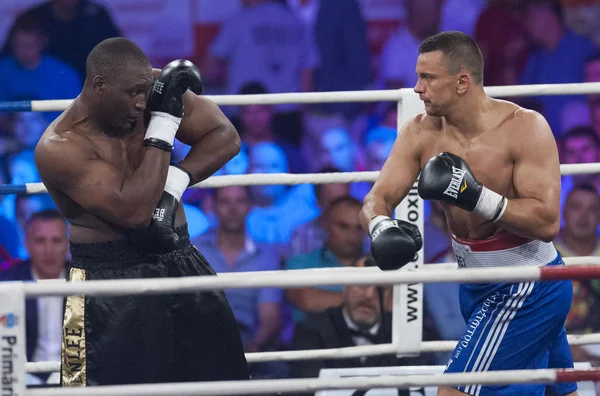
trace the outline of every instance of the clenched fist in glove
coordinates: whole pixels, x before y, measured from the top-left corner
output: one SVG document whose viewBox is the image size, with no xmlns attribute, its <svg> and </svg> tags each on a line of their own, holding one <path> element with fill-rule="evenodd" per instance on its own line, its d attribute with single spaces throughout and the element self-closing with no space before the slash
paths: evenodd
<svg viewBox="0 0 600 396">
<path fill-rule="evenodd" d="M 470 212 L 478 213 L 486 220 L 496 222 L 502 217 L 508 202 L 507 198 L 487 188 L 478 182 L 474 177 L 471 170 L 465 161 L 460 157 L 450 153 L 444 152 L 428 160 L 419 177 L 418 192 L 421 198 L 431 200 L 436 200 L 457 206 Z"/>
<path fill-rule="evenodd" d="M 405 221 L 401 220 L 392 219 L 386 216 L 377 216 L 369 222 L 369 232 L 372 240 L 371 247 L 372 254 L 379 268 L 383 270 L 396 270 L 403 267 L 414 259 L 416 254 L 422 247 L 422 238 L 419 229 L 414 225 Z"/>
<path fill-rule="evenodd" d="M 144 144 L 148 146 L 153 146 L 168 151 L 172 151 L 175 137 L 177 131 L 183 115 L 183 94 L 189 89 L 200 96 L 203 90 L 202 78 L 198 69 L 194 64 L 186 60 L 175 60 L 164 67 L 155 82 L 147 104 L 146 110 L 150 112 L 151 118 L 145 135 Z"/>
<path fill-rule="evenodd" d="M 165 185 L 164 191 L 152 216 L 148 230 L 148 234 L 150 238 L 151 248 L 156 251 L 163 252 L 169 252 L 175 250 L 178 246 L 179 238 L 174 229 L 177 210 L 183 194 L 190 182 L 191 177 L 189 173 L 180 166 L 169 166 L 167 179 Z"/>
</svg>

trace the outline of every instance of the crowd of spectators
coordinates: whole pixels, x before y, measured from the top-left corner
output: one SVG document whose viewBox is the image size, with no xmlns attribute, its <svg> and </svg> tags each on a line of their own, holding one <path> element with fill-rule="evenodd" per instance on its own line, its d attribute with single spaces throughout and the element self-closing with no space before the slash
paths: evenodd
<svg viewBox="0 0 600 396">
<path fill-rule="evenodd" d="M 461 30 L 475 37 L 485 58 L 485 86 L 600 82 L 600 37 L 596 19 L 588 17 L 599 13 L 600 1 L 590 0 L 574 6 L 569 0 L 403 0 L 400 24 L 376 55 L 368 45 L 368 28 L 358 0 L 240 0 L 241 9 L 226 19 L 199 65 L 208 93 L 248 94 L 290 92 L 412 88 L 416 82 L 415 65 L 419 41 L 442 30 Z M 189 189 L 183 199 L 192 239 L 218 273 L 227 272 L 369 265 L 369 241 L 358 221 L 358 211 L 371 183 L 319 185 L 231 187 L 214 190 Z M 222 108 L 235 123 L 243 142 L 241 152 L 216 174 L 290 173 L 378 171 L 389 154 L 398 132 L 396 103 L 332 103 L 309 105 L 258 105 Z M 388 330 L 378 331 L 387 313 L 381 313 L 377 292 L 384 294 L 384 312 L 390 310 L 389 291 L 372 288 L 319 287 L 289 290 L 227 290 L 247 352 L 303 348 L 321 348 L 387 342 Z M 0 54 L 0 101 L 71 99 L 78 94 L 85 76 L 85 58 L 92 47 L 104 39 L 122 34 L 107 9 L 91 0 L 49 0 L 16 16 Z M 64 245 L 60 217 L 47 195 L 0 196 L 0 279 L 40 279 L 35 244 L 43 244 L 68 262 L 68 252 Z M 523 106 L 540 112 L 547 118 L 556 137 L 562 163 L 600 162 L 600 94 L 511 98 Z M 600 221 L 599 176 L 563 176 L 562 230 L 555 243 L 564 256 L 597 255 L 600 251 L 597 228 Z M 32 153 L 41 134 L 58 113 L 0 113 L 0 183 L 20 184 L 40 181 Z M 457 339 L 465 326 L 458 307 L 457 284 L 438 284 L 425 286 L 425 337 L 431 339 Z M 568 332 L 600 332 L 600 281 L 575 282 L 574 302 L 567 324 Z M 427 203 L 424 236 L 425 262 L 432 263 L 454 261 L 443 211 L 435 202 Z M 29 359 L 58 360 L 56 331 L 44 336 L 41 324 L 27 347 Z M 315 376 L 314 366 L 275 364 L 253 367 L 253 377 Z M 600 360 L 593 348 L 578 347 L 575 357 L 587 361 Z M 355 359 L 346 363 L 355 366 L 399 363 L 374 359 Z M 178 142 L 173 159 L 185 157 L 188 147 Z M 50 320 L 51 310 L 37 310 L 41 313 L 38 321 Z M 445 364 L 445 355 L 421 360 Z M 51 276 L 62 277 L 63 271 L 54 271 Z"/>
</svg>

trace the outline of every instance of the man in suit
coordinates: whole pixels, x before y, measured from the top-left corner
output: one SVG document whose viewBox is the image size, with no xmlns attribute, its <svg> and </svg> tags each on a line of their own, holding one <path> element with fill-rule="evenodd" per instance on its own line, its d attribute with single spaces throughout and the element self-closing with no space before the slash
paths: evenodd
<svg viewBox="0 0 600 396">
<path fill-rule="evenodd" d="M 342 306 L 330 308 L 323 312 L 310 314 L 302 321 L 296 325 L 293 340 L 293 349 L 300 350 L 334 348 L 387 343 L 391 343 L 391 313 L 384 309 L 383 317 L 381 306 L 387 307 L 391 289 L 382 289 L 383 298 L 379 298 L 379 294 L 376 286 L 347 286 L 344 290 L 344 297 Z M 397 358 L 393 355 L 378 356 L 304 361 L 295 361 L 291 363 L 292 373 L 295 378 L 303 377 L 308 378 L 318 377 L 320 370 L 324 368 L 341 368 L 422 365 L 432 364 L 431 357 L 421 356 L 417 358 Z M 361 257 L 355 264 L 356 267 L 366 267 L 375 265 L 374 259 L 369 255 Z M 424 339 L 432 339 L 426 329 L 424 333 Z"/>
<path fill-rule="evenodd" d="M 32 215 L 26 223 L 25 228 L 25 241 L 29 259 L 0 272 L 0 281 L 35 281 L 45 279 L 65 279 L 68 248 L 68 228 L 64 217 L 58 212 L 54 210 L 43 210 Z M 63 303 L 63 297 L 43 297 L 36 299 L 26 299 L 26 352 L 28 361 L 59 361 L 61 356 L 61 342 Z M 43 382 L 48 376 L 40 376 Z"/>
</svg>

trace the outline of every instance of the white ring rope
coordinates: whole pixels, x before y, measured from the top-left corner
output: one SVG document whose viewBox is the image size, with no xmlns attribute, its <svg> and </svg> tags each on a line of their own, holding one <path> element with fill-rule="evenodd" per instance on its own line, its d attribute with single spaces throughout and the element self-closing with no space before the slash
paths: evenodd
<svg viewBox="0 0 600 396">
<path fill-rule="evenodd" d="M 205 96 L 219 105 L 282 104 L 321 103 L 352 102 L 373 102 L 386 101 L 401 102 L 404 95 L 409 94 L 415 95 L 413 90 L 409 88 L 405 88 L 397 90 L 342 91 L 338 92 L 313 92 L 291 93 L 280 93 L 253 95 L 207 95 Z M 569 95 L 592 94 L 600 93 L 600 83 L 549 84 L 523 85 L 489 87 L 485 87 L 486 93 L 491 96 L 498 97 L 536 96 L 555 95 Z M 73 102 L 70 100 L 53 100 L 31 101 L 31 110 L 40 112 L 57 111 L 63 111 Z"/>
<path fill-rule="evenodd" d="M 83 282 L 71 282 L 55 281 L 30 283 L 21 281 L 26 297 L 81 295 L 94 296 L 114 296 L 144 294 L 149 295 L 175 292 L 182 293 L 189 293 L 201 290 L 259 288 L 297 288 L 313 286 L 336 285 L 384 285 L 418 283 L 447 283 L 452 282 L 475 283 L 490 283 L 536 281 L 541 279 L 542 267 L 491 267 L 487 268 L 466 268 L 455 271 L 434 271 L 427 269 L 415 271 L 371 271 L 361 268 L 343 269 L 348 272 L 342 279 L 335 268 L 319 274 L 309 270 L 265 271 L 246 272 L 246 276 L 240 275 L 199 276 L 163 279 L 129 279 L 91 280 Z M 600 257 L 589 257 L 588 264 L 600 265 Z M 590 271 L 596 267 L 589 267 Z"/>
<path fill-rule="evenodd" d="M 595 369 L 585 370 L 566 370 L 543 369 L 539 370 L 511 370 L 468 373 L 432 374 L 393 376 L 336 378 L 258 380 L 182 383 L 150 384 L 115 386 L 104 386 L 69 388 L 30 389 L 24 393 L 28 396 L 107 396 L 130 396 L 193 395 L 245 395 L 259 393 L 272 393 L 313 392 L 320 390 L 395 388 L 403 388 L 445 385 L 451 386 L 473 384 L 491 385 L 532 383 L 541 384 L 549 384 L 570 381 L 572 377 L 578 374 L 582 377 L 594 378 L 599 376 L 599 371 Z"/>
<path fill-rule="evenodd" d="M 217 188 L 229 186 L 275 185 L 321 184 L 364 182 L 374 182 L 377 178 L 379 171 L 370 171 L 368 172 L 356 172 L 311 174 L 289 174 L 285 173 L 263 174 L 251 174 L 235 175 L 213 176 L 188 188 Z M 600 173 L 600 163 L 584 163 L 580 164 L 564 164 L 560 165 L 562 175 L 570 175 L 591 174 Z M 46 193 L 47 190 L 43 183 L 26 183 L 27 194 L 33 194 Z"/>
<path fill-rule="evenodd" d="M 289 361 L 306 360 L 329 359 L 340 359 L 353 358 L 367 356 L 376 356 L 397 353 L 398 347 L 392 344 L 375 344 L 371 345 L 309 350 L 283 351 L 248 353 L 246 355 L 247 363 L 253 363 L 275 361 Z M 448 352 L 453 351 L 458 341 L 428 341 L 421 343 L 420 353 Z M 41 361 L 39 362 L 26 362 L 25 369 L 27 373 L 50 372 L 60 372 L 60 361 Z M 600 344 L 600 333 L 593 334 L 573 335 L 567 335 L 568 341 L 571 346 L 578 345 Z"/>
</svg>

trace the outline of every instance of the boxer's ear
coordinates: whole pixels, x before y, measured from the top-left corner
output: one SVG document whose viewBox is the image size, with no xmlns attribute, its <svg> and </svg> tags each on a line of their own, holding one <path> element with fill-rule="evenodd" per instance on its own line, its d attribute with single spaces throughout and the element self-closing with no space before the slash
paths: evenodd
<svg viewBox="0 0 600 396">
<path fill-rule="evenodd" d="M 106 83 L 105 78 L 99 75 L 96 75 L 93 79 L 93 83 L 94 91 L 100 93 L 104 92 L 106 87 Z"/>
<path fill-rule="evenodd" d="M 162 69 L 154 68 L 152 70 L 154 79 L 156 80 L 160 74 L 160 73 Z"/>
<path fill-rule="evenodd" d="M 456 84 L 457 92 L 460 96 L 466 93 L 472 81 L 471 80 L 471 76 L 467 73 L 465 73 L 461 71 L 457 76 Z"/>
</svg>

